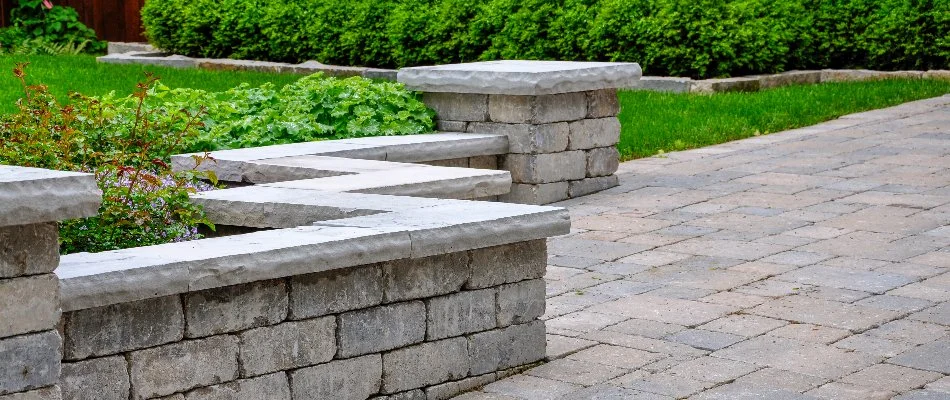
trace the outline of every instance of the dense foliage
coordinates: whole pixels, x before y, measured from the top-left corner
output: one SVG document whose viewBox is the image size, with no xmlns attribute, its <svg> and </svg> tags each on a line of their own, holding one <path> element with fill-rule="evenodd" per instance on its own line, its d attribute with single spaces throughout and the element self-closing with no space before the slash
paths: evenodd
<svg viewBox="0 0 950 400">
<path fill-rule="evenodd" d="M 618 61 L 639 61 L 650 75 L 713 77 L 809 68 L 846 68 L 907 69 L 946 68 L 950 61 L 950 0 L 667 0 L 317 0 L 300 2 L 279 0 L 148 0 L 142 13 L 148 39 L 161 48 L 193 56 L 242 58 L 281 61 L 315 60 L 336 64 L 393 67 L 507 58 Z"/>
<path fill-rule="evenodd" d="M 169 110 L 187 109 L 194 113 L 198 104 L 205 108 L 198 136 L 180 145 L 180 153 L 231 148 L 240 148 L 328 139 L 415 134 L 432 132 L 434 113 L 411 92 L 394 82 L 377 82 L 357 77 L 343 79 L 329 78 L 316 74 L 300 79 L 279 89 L 268 83 L 255 88 L 245 84 L 223 92 L 211 92 L 195 89 L 171 89 L 157 84 L 147 102 L 152 106 Z M 104 96 L 103 101 L 114 101 L 114 96 Z"/>
<path fill-rule="evenodd" d="M 98 40 L 94 31 L 79 21 L 78 13 L 73 8 L 55 5 L 46 0 L 17 0 L 17 6 L 10 11 L 11 25 L 0 29 L 0 53 L 23 54 L 66 54 L 99 53 L 105 50 L 106 43 Z"/>
<path fill-rule="evenodd" d="M 172 112 L 149 106 L 146 100 L 156 80 L 150 79 L 140 84 L 134 95 L 119 102 L 106 102 L 76 94 L 68 104 L 60 104 L 43 85 L 26 85 L 22 65 L 13 71 L 23 84 L 24 96 L 18 103 L 19 112 L 0 117 L 0 164 L 4 164 L 93 173 L 103 194 L 103 201 L 97 217 L 65 221 L 60 226 L 61 250 L 67 253 L 86 251 L 102 251 L 198 238 L 197 225 L 209 224 L 200 208 L 188 201 L 188 194 L 211 187 L 200 178 L 214 180 L 214 175 L 192 171 L 173 172 L 168 164 L 169 156 L 177 153 L 181 143 L 198 136 L 202 112 L 192 113 L 185 110 Z M 195 157 L 196 164 L 206 161 L 207 157 Z"/>
</svg>

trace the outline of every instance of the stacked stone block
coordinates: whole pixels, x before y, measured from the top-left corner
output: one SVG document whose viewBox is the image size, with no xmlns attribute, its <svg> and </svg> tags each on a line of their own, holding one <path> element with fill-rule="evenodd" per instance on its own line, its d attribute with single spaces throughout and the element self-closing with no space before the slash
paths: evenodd
<svg viewBox="0 0 950 400">
<path fill-rule="evenodd" d="M 509 137 L 509 154 L 501 157 L 499 166 L 512 174 L 513 185 L 510 193 L 499 197 L 501 201 L 531 204 L 545 204 L 585 195 L 616 186 L 619 182 L 614 174 L 619 166 L 619 153 L 615 146 L 619 139 L 620 126 L 618 118 L 619 104 L 615 88 L 590 91 L 544 95 L 508 95 L 456 93 L 426 93 L 422 99 L 437 112 L 439 130 L 503 134 Z"/>
<path fill-rule="evenodd" d="M 284 399 L 445 399 L 507 375 L 506 371 L 541 360 L 545 354 L 544 323 L 538 319 L 544 311 L 545 240 L 537 240 L 415 259 L 407 259 L 181 294 L 63 313 L 64 354 L 61 384 L 64 399 L 159 399 L 198 400 L 251 398 Z"/>
<path fill-rule="evenodd" d="M 60 264 L 57 220 L 95 215 L 101 196 L 91 175 L 0 165 L 0 400 L 61 400 L 61 392 L 58 386 L 61 368 L 61 337 L 56 328 L 61 316 L 59 279 L 53 272 Z"/>
<path fill-rule="evenodd" d="M 60 370 L 60 337 L 55 328 L 60 316 L 59 294 L 59 281 L 53 273 L 59 262 L 58 247 L 58 232 L 55 222 L 0 227 L 0 399 L 6 400 L 21 399 L 59 399 L 58 379 Z"/>
</svg>

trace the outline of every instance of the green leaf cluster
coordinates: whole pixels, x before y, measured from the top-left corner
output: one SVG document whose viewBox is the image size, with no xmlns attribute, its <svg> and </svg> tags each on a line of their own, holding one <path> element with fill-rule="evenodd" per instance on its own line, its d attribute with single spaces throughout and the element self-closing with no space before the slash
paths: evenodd
<svg viewBox="0 0 950 400">
<path fill-rule="evenodd" d="M 142 14 L 147 37 L 160 48 L 192 56 L 223 57 L 295 62 L 311 59 L 330 64 L 396 67 L 501 59 L 542 59 L 640 62 L 650 75 L 671 75 L 704 78 L 775 72 L 789 69 L 842 68 L 907 69 L 946 68 L 950 61 L 950 0 L 793 0 L 777 2 L 764 0 L 312 0 L 297 2 L 272 0 L 147 0 Z"/>
<path fill-rule="evenodd" d="M 43 4 L 43 0 L 16 0 L 16 6 L 10 11 L 11 25 L 0 29 L 0 52 L 20 55 L 45 54 L 56 55 L 63 54 L 102 53 L 106 48 L 106 42 L 98 40 L 94 31 L 79 21 L 79 16 L 74 8 L 56 5 L 48 9 Z"/>
</svg>

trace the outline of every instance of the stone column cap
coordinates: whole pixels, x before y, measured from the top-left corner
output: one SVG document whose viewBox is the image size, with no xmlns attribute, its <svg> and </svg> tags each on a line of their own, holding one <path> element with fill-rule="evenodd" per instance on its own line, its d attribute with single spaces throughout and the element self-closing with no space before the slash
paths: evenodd
<svg viewBox="0 0 950 400">
<path fill-rule="evenodd" d="M 94 176 L 90 174 L 23 167 L 0 165 L 0 226 L 8 226 L 59 221 L 69 219 L 87 217 L 96 215 L 101 201 L 101 192 L 98 188 Z"/>
<path fill-rule="evenodd" d="M 426 92 L 440 92 L 511 95 L 545 95 L 606 89 L 633 87 L 642 75 L 641 67 L 636 63 L 504 60 L 496 61 L 404 68 L 398 71 L 397 80 L 405 84 L 409 89 Z"/>
</svg>

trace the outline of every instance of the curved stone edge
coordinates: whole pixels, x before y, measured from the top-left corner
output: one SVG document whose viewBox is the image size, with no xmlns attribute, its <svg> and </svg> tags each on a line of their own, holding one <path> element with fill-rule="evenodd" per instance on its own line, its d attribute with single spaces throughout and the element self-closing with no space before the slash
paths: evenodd
<svg viewBox="0 0 950 400">
<path fill-rule="evenodd" d="M 80 253 L 63 256 L 56 272 L 60 279 L 62 311 L 71 311 L 244 283 L 339 269 L 379 262 L 453 252 L 545 238 L 570 232 L 570 220 L 566 210 L 559 208 L 453 200 L 433 200 L 388 196 L 392 211 L 292 228 L 270 230 L 238 235 L 99 253 Z M 293 207 L 292 203 L 272 206 Z M 335 204 L 343 209 L 346 204 Z"/>
<path fill-rule="evenodd" d="M 428 67 L 414 67 L 399 69 L 396 79 L 410 89 L 425 92 L 441 92 L 507 95 L 545 95 L 629 87 L 635 85 L 643 73 L 638 63 L 576 62 L 504 60 L 475 63 L 456 64 Z"/>
<path fill-rule="evenodd" d="M 101 201 L 101 193 L 92 174 L 58 171 L 34 168 L 0 165 L 0 226 L 8 226 L 59 221 L 69 219 L 88 217 L 96 215 Z"/>
</svg>

